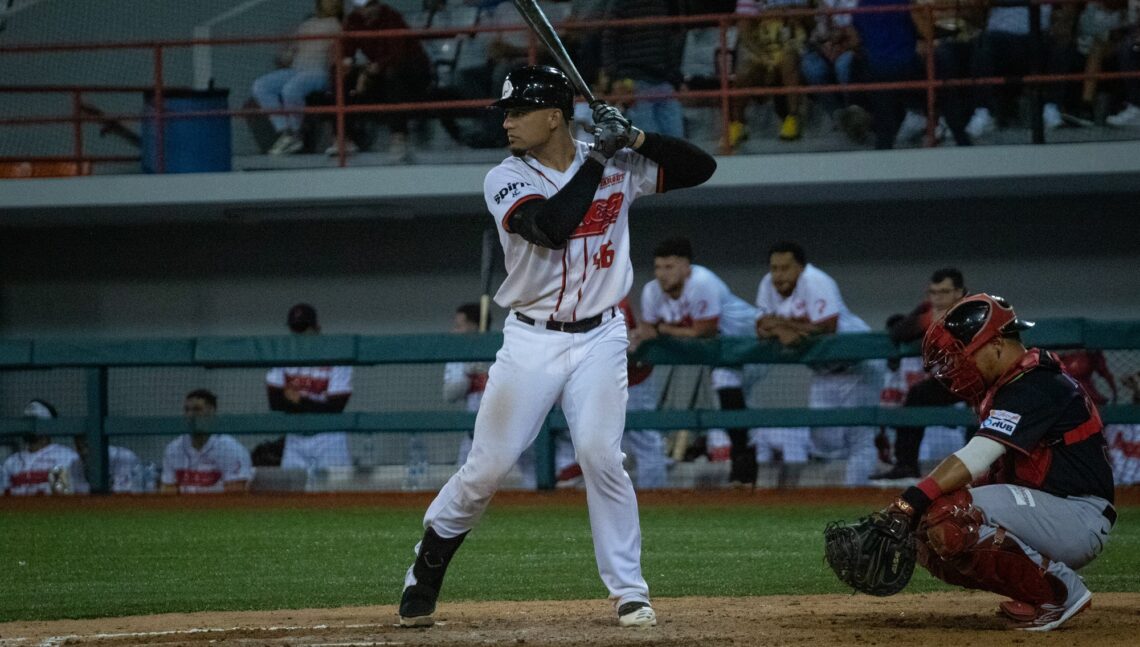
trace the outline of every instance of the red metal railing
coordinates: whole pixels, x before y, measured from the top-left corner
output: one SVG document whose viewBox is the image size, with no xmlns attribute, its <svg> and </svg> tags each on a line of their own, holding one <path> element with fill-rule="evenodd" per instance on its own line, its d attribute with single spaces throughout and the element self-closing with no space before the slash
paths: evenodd
<svg viewBox="0 0 1140 647">
<path fill-rule="evenodd" d="M 80 164 L 136 160 L 136 156 L 98 156 L 85 153 L 83 125 L 87 123 L 119 124 L 154 118 L 155 171 L 166 172 L 166 161 L 163 123 L 168 120 L 226 116 L 231 117 L 278 114 L 334 115 L 339 166 L 346 165 L 345 116 L 351 114 L 456 110 L 485 107 L 492 98 L 481 99 L 347 105 L 342 65 L 333 65 L 334 106 L 307 106 L 302 108 L 210 110 L 169 113 L 164 106 L 165 77 L 164 51 L 201 45 L 232 46 L 312 40 L 334 40 L 335 61 L 341 61 L 345 39 L 400 38 L 438 39 L 487 32 L 529 32 L 525 26 L 473 26 L 439 29 L 409 29 L 343 33 L 332 36 L 306 36 L 288 35 L 227 38 L 0 46 L 0 56 L 32 53 L 113 50 L 152 50 L 153 84 L 149 86 L 86 86 L 78 85 L 0 86 L 0 94 L 55 93 L 71 96 L 71 111 L 65 116 L 0 118 L 0 126 L 71 124 L 74 150 L 69 154 L 53 156 L 0 156 L 0 162 L 25 161 L 53 161 Z M 594 30 L 610 27 L 633 27 L 665 24 L 689 27 L 717 26 L 719 32 L 717 69 L 719 88 L 711 90 L 687 90 L 658 94 L 640 94 L 641 98 L 675 97 L 680 100 L 719 100 L 723 128 L 730 122 L 731 100 L 737 98 L 867 91 L 918 90 L 925 91 L 927 116 L 926 146 L 935 146 L 936 96 L 939 89 L 964 86 L 999 85 L 1018 82 L 1030 85 L 1091 79 L 1104 80 L 1140 77 L 1138 72 L 1110 72 L 1059 74 L 1031 74 L 1019 77 L 995 77 L 960 79 L 936 79 L 933 55 L 925 56 L 925 79 L 911 81 L 774 87 L 733 87 L 729 62 L 728 29 L 739 22 L 784 17 L 806 17 L 868 13 L 925 13 L 928 21 L 939 11 L 964 8 L 963 2 L 918 5 L 896 5 L 877 7 L 782 9 L 764 11 L 759 17 L 728 14 L 566 22 L 557 25 L 561 31 Z M 92 94 L 153 92 L 153 112 L 150 118 L 136 113 L 96 114 L 85 105 L 84 96 Z M 528 57 L 532 62 L 536 59 L 539 45 L 530 33 Z M 1083 4 L 1082 0 L 1049 0 L 1040 4 Z M 927 52 L 934 52 L 932 35 L 925 36 Z M 614 99 L 617 95 L 602 95 L 606 99 Z"/>
</svg>

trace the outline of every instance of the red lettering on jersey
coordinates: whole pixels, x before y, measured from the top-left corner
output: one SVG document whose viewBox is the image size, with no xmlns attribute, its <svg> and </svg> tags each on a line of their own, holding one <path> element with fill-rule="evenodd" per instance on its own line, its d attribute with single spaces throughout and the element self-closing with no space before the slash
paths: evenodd
<svg viewBox="0 0 1140 647">
<path fill-rule="evenodd" d="M 285 387 L 305 393 L 317 395 L 322 394 L 327 392 L 330 381 L 328 377 L 299 374 L 288 374 L 285 379 Z"/>
<path fill-rule="evenodd" d="M 31 486 L 48 483 L 50 479 L 50 470 L 33 470 L 31 471 L 19 472 L 11 475 L 10 480 L 12 486 Z"/>
<path fill-rule="evenodd" d="M 222 473 L 218 470 L 205 471 L 185 469 L 176 470 L 176 481 L 178 485 L 185 486 L 209 487 L 215 485 L 222 477 Z"/>
<path fill-rule="evenodd" d="M 622 181 L 625 176 L 625 172 L 618 172 L 618 173 L 611 175 L 602 178 L 599 184 L 599 188 L 605 188 L 616 184 Z"/>
<path fill-rule="evenodd" d="M 467 393 L 481 393 L 485 390 L 488 379 L 488 373 L 483 373 L 469 374 L 469 387 Z"/>
<path fill-rule="evenodd" d="M 597 200 L 592 203 L 581 223 L 569 237 L 574 238 L 585 237 L 604 234 L 610 225 L 616 222 L 620 213 L 624 200 L 624 193 L 615 193 L 607 199 Z"/>
</svg>

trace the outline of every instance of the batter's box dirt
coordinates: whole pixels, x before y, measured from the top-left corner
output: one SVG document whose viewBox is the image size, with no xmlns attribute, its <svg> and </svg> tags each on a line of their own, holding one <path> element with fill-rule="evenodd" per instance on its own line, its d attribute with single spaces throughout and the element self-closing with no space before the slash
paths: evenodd
<svg viewBox="0 0 1140 647">
<path fill-rule="evenodd" d="M 663 598 L 655 601 L 660 625 L 649 629 L 619 629 L 612 607 L 604 601 L 476 602 L 444 602 L 440 606 L 437 626 L 426 629 L 397 628 L 394 607 L 363 607 L 252 612 L 197 613 L 43 622 L 0 623 L 0 647 L 83 645 L 219 645 L 236 647 L 249 645 L 327 647 L 396 645 L 410 647 L 489 645 L 537 647 L 555 646 L 626 647 L 649 645 L 660 647 L 783 645 L 872 645 L 928 647 L 932 645 L 1132 645 L 1140 631 L 1140 594 L 1095 594 L 1092 608 L 1049 634 L 1029 634 L 1008 629 L 1008 623 L 995 613 L 1000 598 L 989 593 L 963 592 L 956 593 L 904 594 L 884 599 L 858 595 L 777 596 L 742 598 Z"/>
</svg>

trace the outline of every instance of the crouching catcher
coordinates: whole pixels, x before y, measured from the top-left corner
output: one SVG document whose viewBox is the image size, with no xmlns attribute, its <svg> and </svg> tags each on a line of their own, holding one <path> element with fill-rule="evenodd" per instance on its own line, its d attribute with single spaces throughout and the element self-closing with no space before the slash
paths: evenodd
<svg viewBox="0 0 1140 647">
<path fill-rule="evenodd" d="M 864 534 L 838 532 L 834 523 L 825 532 L 828 560 L 842 580 L 862 591 L 884 596 L 901 590 L 909 578 L 892 571 L 891 550 L 904 552 L 912 531 L 915 561 L 946 583 L 1009 596 L 997 609 L 1018 629 L 1049 632 L 1091 606 L 1092 595 L 1077 572 L 1103 551 L 1116 518 L 1113 479 L 1100 417 L 1088 394 L 1064 369 L 1053 354 L 1023 346 L 1019 333 L 1034 324 L 1018 319 L 1012 308 L 1000 297 L 981 294 L 962 299 L 926 331 L 922 353 L 928 371 L 974 407 L 981 422 L 977 434 L 961 449 L 945 459 L 926 478 L 904 492 L 884 510 L 848 528 L 864 528 Z M 868 541 L 866 537 L 884 536 L 901 525 L 909 530 L 900 539 Z M 859 550 L 864 554 L 878 549 L 878 558 L 836 558 Z M 881 520 L 894 518 L 896 526 Z"/>
</svg>

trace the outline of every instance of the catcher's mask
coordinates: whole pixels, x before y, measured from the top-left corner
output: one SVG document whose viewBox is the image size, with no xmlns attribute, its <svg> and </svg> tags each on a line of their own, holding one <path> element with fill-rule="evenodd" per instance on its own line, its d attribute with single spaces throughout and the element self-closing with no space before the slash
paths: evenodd
<svg viewBox="0 0 1140 647">
<path fill-rule="evenodd" d="M 1035 323 L 1018 319 L 1014 310 L 1003 297 L 984 294 L 976 294 L 960 300 L 941 318 L 929 327 L 923 341 L 924 368 L 949 389 L 972 405 L 977 407 L 985 394 L 987 386 L 973 356 L 981 348 L 996 337 L 1031 328 Z"/>
</svg>

